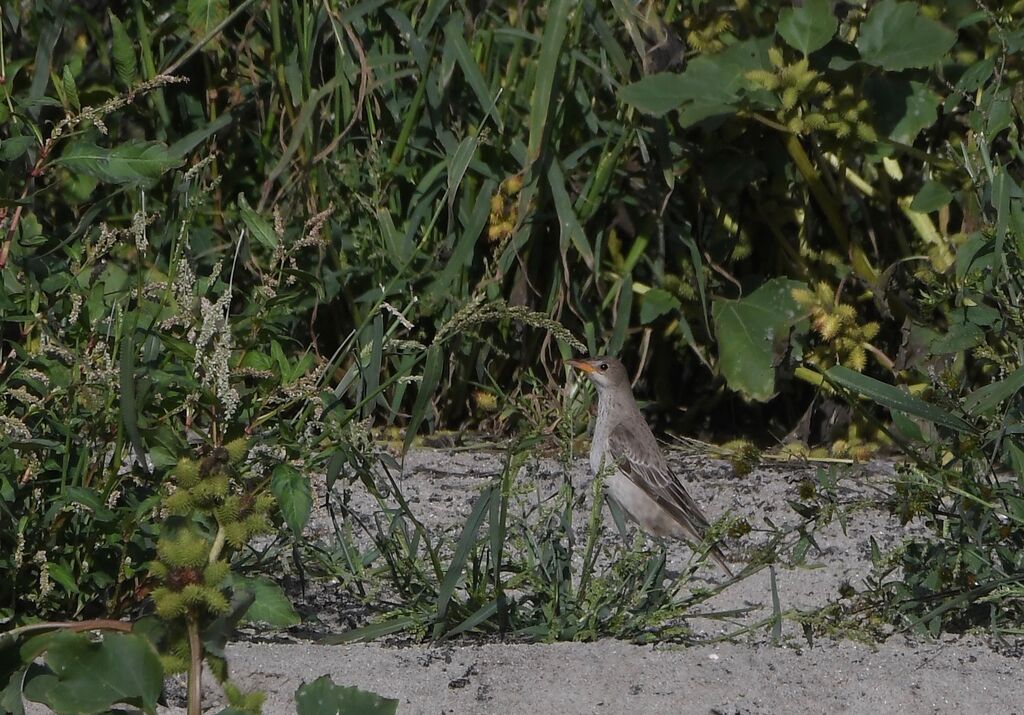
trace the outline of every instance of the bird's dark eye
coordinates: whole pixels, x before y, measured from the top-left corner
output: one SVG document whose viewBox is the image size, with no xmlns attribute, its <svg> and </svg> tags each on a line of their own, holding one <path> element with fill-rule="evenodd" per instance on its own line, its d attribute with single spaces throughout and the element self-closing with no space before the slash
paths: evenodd
<svg viewBox="0 0 1024 715">
<path fill-rule="evenodd" d="M 608 368 L 609 367 L 607 363 L 601 363 L 599 367 L 601 371 L 606 371 Z"/>
</svg>

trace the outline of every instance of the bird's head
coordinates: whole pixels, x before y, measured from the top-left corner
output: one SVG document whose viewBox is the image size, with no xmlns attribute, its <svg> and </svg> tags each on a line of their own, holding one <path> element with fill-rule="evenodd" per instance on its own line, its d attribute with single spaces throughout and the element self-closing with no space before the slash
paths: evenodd
<svg viewBox="0 0 1024 715">
<path fill-rule="evenodd" d="M 622 363 L 616 358 L 605 356 L 600 356 L 595 358 L 566 360 L 567 364 L 584 372 L 600 393 L 618 386 L 630 386 L 628 373 Z"/>
</svg>

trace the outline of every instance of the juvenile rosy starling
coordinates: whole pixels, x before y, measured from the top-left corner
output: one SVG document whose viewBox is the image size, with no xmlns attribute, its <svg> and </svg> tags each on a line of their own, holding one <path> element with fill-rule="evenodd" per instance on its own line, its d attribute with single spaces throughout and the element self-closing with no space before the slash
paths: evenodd
<svg viewBox="0 0 1024 715">
<path fill-rule="evenodd" d="M 620 361 L 611 357 L 598 357 L 593 359 L 567 360 L 568 364 L 586 373 L 598 391 L 598 407 L 590 454 L 590 466 L 596 476 L 603 468 L 611 470 L 606 483 L 610 495 L 631 519 L 647 532 L 656 536 L 680 539 L 692 546 L 704 540 L 709 524 L 699 507 L 672 471 L 657 441 L 635 402 L 626 370 Z M 723 554 L 715 545 L 708 553 L 730 578 L 732 574 Z"/>
</svg>

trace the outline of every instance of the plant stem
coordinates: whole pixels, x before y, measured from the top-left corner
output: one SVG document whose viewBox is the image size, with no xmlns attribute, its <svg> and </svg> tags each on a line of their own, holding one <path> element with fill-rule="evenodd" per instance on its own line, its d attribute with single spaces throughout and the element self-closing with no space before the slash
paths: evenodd
<svg viewBox="0 0 1024 715">
<path fill-rule="evenodd" d="M 190 652 L 190 663 L 188 672 L 187 709 L 187 715 L 201 715 L 202 709 L 201 681 L 202 675 L 202 654 L 198 622 L 195 614 L 190 611 L 187 620 L 187 629 Z"/>
<path fill-rule="evenodd" d="M 226 532 L 223 525 L 218 520 L 218 530 L 213 544 L 210 551 L 209 558 L 209 563 L 212 564 L 218 560 L 225 544 L 226 538 Z"/>
</svg>

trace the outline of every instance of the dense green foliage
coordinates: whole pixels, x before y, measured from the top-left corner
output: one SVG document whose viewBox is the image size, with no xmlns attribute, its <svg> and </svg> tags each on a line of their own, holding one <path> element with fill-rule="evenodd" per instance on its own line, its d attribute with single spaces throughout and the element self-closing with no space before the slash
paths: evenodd
<svg viewBox="0 0 1024 715">
<path fill-rule="evenodd" d="M 617 353 L 639 369 L 651 416 L 682 431 L 786 441 L 862 458 L 887 443 L 909 455 L 888 506 L 931 527 L 930 536 L 876 557 L 878 572 L 862 597 L 903 626 L 1020 628 L 1024 533 L 1024 423 L 1019 392 L 1024 383 L 1024 192 L 1020 189 L 1022 2 L 828 2 L 576 0 L 516 4 L 427 1 L 135 0 L 114 4 L 44 0 L 0 8 L 0 529 L 0 617 L 18 624 L 37 618 L 137 616 L 155 587 L 169 617 L 181 616 L 181 598 L 167 600 L 169 569 L 191 569 L 205 624 L 228 607 L 218 590 L 256 593 L 255 612 L 291 615 L 243 545 L 273 522 L 282 528 L 270 551 L 302 534 L 311 509 L 310 471 L 369 478 L 370 428 L 403 428 L 407 448 L 419 429 L 477 425 L 493 431 L 543 432 L 559 410 L 560 360 L 574 351 Z M 435 611 L 407 606 L 439 636 L 478 614 L 482 630 L 506 627 L 498 544 L 468 542 L 455 570 L 434 562 L 417 585 L 434 596 Z M 554 637 L 635 636 L 643 620 L 581 620 L 590 604 L 573 603 L 554 620 L 544 596 L 520 623 L 546 622 Z M 672 604 L 648 581 L 641 571 L 611 575 L 600 585 L 611 604 L 641 596 L 669 614 Z M 233 568 L 202 574 L 166 548 L 180 528 Z M 555 559 L 559 534 L 541 544 L 519 543 L 523 564 Z M 208 467 L 201 476 L 173 469 L 185 458 Z M 559 599 L 560 580 L 525 585 Z M 242 437 L 251 448 L 244 457 L 222 455 Z M 498 484 L 479 508 L 499 509 Z M 838 403 L 859 408 L 843 420 Z"/>
</svg>

